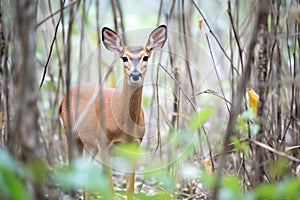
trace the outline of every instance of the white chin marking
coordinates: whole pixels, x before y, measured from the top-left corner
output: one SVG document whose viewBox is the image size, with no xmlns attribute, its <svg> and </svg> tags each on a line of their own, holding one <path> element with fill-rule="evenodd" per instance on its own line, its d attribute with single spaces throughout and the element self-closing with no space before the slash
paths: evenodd
<svg viewBox="0 0 300 200">
<path fill-rule="evenodd" d="M 142 82 L 142 78 L 140 77 L 136 80 L 132 78 L 134 77 L 130 77 L 129 79 L 129 83 L 132 84 L 136 85 L 137 84 L 141 84 Z"/>
</svg>

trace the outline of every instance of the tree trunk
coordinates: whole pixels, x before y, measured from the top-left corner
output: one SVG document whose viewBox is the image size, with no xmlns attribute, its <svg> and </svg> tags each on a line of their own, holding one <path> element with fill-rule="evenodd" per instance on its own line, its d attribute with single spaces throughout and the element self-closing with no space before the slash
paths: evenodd
<svg viewBox="0 0 300 200">
<path fill-rule="evenodd" d="M 14 91 L 13 103 L 15 115 L 14 124 L 9 133 L 11 135 L 9 143 L 9 148 L 13 154 L 17 156 L 26 164 L 37 162 L 39 157 L 38 138 L 39 127 L 38 120 L 39 114 L 37 104 L 37 96 L 38 92 L 37 88 L 38 84 L 36 80 L 36 61 L 35 57 L 36 47 L 36 34 L 35 30 L 36 20 L 36 9 L 37 2 L 30 0 L 14 0 L 12 4 L 14 16 L 13 21 L 13 33 L 12 64 L 12 68 Z M 28 180 L 27 184 L 32 191 L 33 198 L 38 199 L 40 192 L 35 181 Z"/>
<path fill-rule="evenodd" d="M 260 8 L 259 19 L 259 26 L 260 28 L 258 38 L 260 48 L 258 57 L 257 76 L 257 89 L 259 96 L 258 112 L 257 115 L 258 123 L 260 126 L 260 130 L 257 135 L 255 139 L 261 143 L 264 136 L 265 130 L 266 119 L 264 110 L 265 110 L 267 98 L 267 90 L 268 84 L 267 77 L 267 73 L 268 57 L 267 53 L 268 45 L 268 23 L 267 25 L 268 19 L 269 9 L 268 5 L 269 1 L 265 0 L 259 4 Z M 263 181 L 264 170 L 263 165 L 264 167 L 263 156 L 263 147 L 257 146 L 255 150 L 256 152 L 256 157 L 254 161 L 255 177 L 254 175 L 253 185 L 256 186 Z"/>
</svg>

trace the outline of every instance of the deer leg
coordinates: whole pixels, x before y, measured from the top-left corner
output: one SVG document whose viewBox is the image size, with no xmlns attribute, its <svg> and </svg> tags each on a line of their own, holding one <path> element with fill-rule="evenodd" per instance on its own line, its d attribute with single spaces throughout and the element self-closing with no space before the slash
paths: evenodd
<svg viewBox="0 0 300 200">
<path fill-rule="evenodd" d="M 112 176 L 112 169 L 108 166 L 106 166 L 105 169 L 106 173 L 108 177 L 109 185 L 109 187 L 114 194 L 114 186 Z"/>
<path fill-rule="evenodd" d="M 112 192 L 114 193 L 114 186 L 112 176 L 111 160 L 109 153 L 109 151 L 106 152 L 106 157 L 104 161 L 104 165 L 103 166 L 106 174 L 108 178 L 109 184 L 109 186 Z"/>
<path fill-rule="evenodd" d="M 70 170 L 72 169 L 72 165 L 71 167 L 72 163 L 71 152 L 69 148 L 70 143 L 68 139 L 67 142 L 67 147 L 68 161 L 68 165 Z M 69 187 L 68 191 L 69 195 L 71 198 L 75 198 L 76 194 L 76 191 L 72 189 L 74 188 L 70 187 Z"/>
<path fill-rule="evenodd" d="M 97 148 L 95 148 L 89 149 L 89 151 L 85 148 L 83 148 L 82 155 L 83 155 L 83 159 L 90 163 L 91 164 L 92 164 L 91 162 L 93 158 L 97 155 L 97 150 L 98 152 Z M 85 188 L 84 191 L 84 199 L 87 200 L 88 200 L 90 195 L 89 196 L 89 192 L 87 188 Z"/>
<path fill-rule="evenodd" d="M 67 143 L 67 148 L 68 160 L 68 164 L 70 168 L 74 159 L 73 155 L 76 150 L 78 151 L 79 155 L 83 155 L 83 145 L 81 141 L 77 138 L 76 139 L 76 143 L 73 147 L 73 151 L 74 152 L 71 152 L 69 146 L 70 148 L 71 143 L 68 139 L 68 132 L 66 131 L 67 140 L 66 139 Z M 70 197 L 75 197 L 76 195 L 76 191 L 71 188 L 70 187 L 68 192 Z M 65 129 L 65 130 L 67 130 L 66 126 Z"/>
<path fill-rule="evenodd" d="M 90 163 L 90 157 L 86 149 L 84 147 L 83 149 L 83 159 L 85 159 L 89 161 Z M 85 188 L 84 191 L 84 199 L 87 200 L 89 199 L 89 192 L 87 188 Z"/>
<path fill-rule="evenodd" d="M 133 199 L 134 193 L 134 186 L 135 176 L 135 172 L 133 172 L 135 171 L 131 172 L 126 175 L 126 179 L 127 191 L 126 190 L 127 195 L 127 199 Z"/>
<path fill-rule="evenodd" d="M 100 147 L 100 143 L 98 146 L 99 155 L 97 155 L 101 158 L 97 161 L 100 161 L 101 164 L 105 174 L 107 176 L 108 182 L 108 188 L 112 193 L 113 197 L 114 195 L 114 186 L 112 176 L 111 162 L 111 158 L 109 152 L 110 151 L 105 151 L 104 153 Z"/>
</svg>

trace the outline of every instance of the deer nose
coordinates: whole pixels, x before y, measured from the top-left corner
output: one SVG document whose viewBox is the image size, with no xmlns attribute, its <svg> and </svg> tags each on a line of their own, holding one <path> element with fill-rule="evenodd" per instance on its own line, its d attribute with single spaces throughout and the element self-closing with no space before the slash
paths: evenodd
<svg viewBox="0 0 300 200">
<path fill-rule="evenodd" d="M 134 69 L 129 75 L 130 81 L 134 83 L 139 82 L 141 81 L 142 77 L 142 73 L 140 72 L 136 69 Z"/>
</svg>

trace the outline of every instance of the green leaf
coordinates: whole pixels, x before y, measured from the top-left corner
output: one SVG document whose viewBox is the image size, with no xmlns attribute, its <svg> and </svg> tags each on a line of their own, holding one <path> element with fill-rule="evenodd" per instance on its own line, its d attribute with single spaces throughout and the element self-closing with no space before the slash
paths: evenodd
<svg viewBox="0 0 300 200">
<path fill-rule="evenodd" d="M 175 181 L 175 177 L 169 174 L 169 172 L 163 168 L 160 168 L 162 169 L 150 171 L 144 174 L 144 177 L 147 178 L 153 178 L 158 181 L 156 182 L 161 182 L 164 186 L 166 188 L 171 191 L 173 191 L 175 190 L 175 186 L 176 182 Z"/>
<path fill-rule="evenodd" d="M 111 151 L 113 156 L 117 156 L 120 157 L 125 158 L 130 161 L 133 162 L 137 162 L 140 157 L 140 155 L 142 152 L 140 145 L 139 145 L 136 143 L 123 143 L 125 144 L 121 144 L 115 145 L 113 146 Z"/>
<path fill-rule="evenodd" d="M 3 195 L 9 199 L 19 200 L 26 199 L 30 199 L 30 196 L 26 189 L 25 185 L 23 183 L 23 179 L 28 178 L 29 178 L 28 174 L 24 166 L 16 160 L 10 155 L 5 151 L 0 149 L 0 161 L 1 159 L 0 166 L 0 191 Z"/>
<path fill-rule="evenodd" d="M 249 191 L 251 192 L 248 192 L 244 195 L 243 200 L 257 200 L 255 193 L 253 191 Z"/>
<path fill-rule="evenodd" d="M 219 191 L 219 196 L 220 196 L 222 200 L 240 200 L 240 197 L 237 197 L 233 191 L 229 188 L 224 188 Z"/>
<path fill-rule="evenodd" d="M 222 187 L 225 188 L 229 189 L 231 193 L 232 193 L 234 198 L 230 198 L 233 199 L 241 199 L 242 194 L 240 182 L 239 178 L 237 176 L 227 175 L 229 176 L 224 176 L 222 183 Z"/>
<path fill-rule="evenodd" d="M 199 112 L 195 112 L 191 117 L 190 121 L 189 122 L 189 127 L 191 131 L 196 131 L 211 115 L 213 111 L 213 109 L 211 108 L 205 108 Z"/>
<path fill-rule="evenodd" d="M 49 80 L 48 81 L 47 79 L 46 84 L 50 89 L 53 93 L 54 92 L 56 91 L 56 88 L 53 82 Z"/>
<path fill-rule="evenodd" d="M 273 177 L 285 175 L 283 174 L 286 173 L 289 169 L 289 161 L 288 159 L 283 157 L 279 157 L 279 159 L 270 165 L 269 169 L 271 174 L 272 174 Z"/>
<path fill-rule="evenodd" d="M 235 147 L 235 148 L 240 149 L 241 144 L 240 143 L 239 139 L 235 136 L 231 136 L 233 137 L 230 137 L 230 141 L 232 142 Z"/>
<path fill-rule="evenodd" d="M 231 143 L 232 142 L 234 146 L 237 150 L 241 151 L 247 155 L 249 154 L 249 148 L 246 142 L 241 142 L 236 136 L 232 136 L 230 139 Z"/>
<path fill-rule="evenodd" d="M 249 147 L 246 142 L 242 142 L 241 144 L 241 148 L 242 152 L 244 152 L 246 156 L 249 156 Z"/>
<path fill-rule="evenodd" d="M 20 200 L 25 199 L 29 199 L 29 195 L 26 191 L 25 187 L 20 179 L 14 174 L 9 171 L 3 172 L 5 171 L 1 171 L 0 173 L 2 174 L 3 181 L 0 182 L 4 182 L 4 185 L 2 185 L 0 191 L 4 188 L 5 188 L 3 191 L 8 198 L 9 196 L 9 199 Z"/>
<path fill-rule="evenodd" d="M 40 160 L 36 160 L 38 161 L 31 162 L 26 166 L 30 175 L 35 181 L 37 183 L 41 183 L 41 185 L 43 181 L 46 177 L 46 167 L 44 162 Z"/>
<path fill-rule="evenodd" d="M 101 196 L 105 199 L 113 199 L 113 196 L 108 179 L 108 177 L 103 168 L 100 168 L 88 160 L 80 159 L 76 159 L 72 164 L 67 172 L 64 168 L 53 175 L 52 180 L 55 184 L 59 185 L 66 190 L 71 188 L 75 190 L 79 188 L 83 189 L 87 189 L 93 192 L 100 192 Z"/>
<path fill-rule="evenodd" d="M 176 185 L 174 177 L 169 175 L 170 174 L 165 173 L 160 177 L 159 178 L 159 179 L 164 185 L 168 190 L 173 191 L 175 190 L 175 183 Z"/>
<path fill-rule="evenodd" d="M 241 114 L 241 118 L 246 121 L 253 120 L 255 119 L 255 113 L 253 109 L 251 108 L 245 111 Z"/>
<path fill-rule="evenodd" d="M 300 195 L 300 179 L 290 178 L 286 179 L 288 180 L 283 181 L 283 183 L 278 186 L 281 187 L 277 190 L 279 190 L 279 194 L 282 194 L 281 197 L 282 198 L 297 199 Z"/>
<path fill-rule="evenodd" d="M 250 127 L 250 131 L 253 136 L 256 136 L 260 129 L 260 125 L 256 124 L 251 124 Z"/>
<path fill-rule="evenodd" d="M 277 189 L 275 185 L 276 184 L 270 183 L 264 183 L 260 184 L 256 189 L 255 187 L 255 195 L 256 193 L 258 199 L 261 198 L 272 199 L 276 199 L 277 195 Z"/>
<path fill-rule="evenodd" d="M 171 200 L 174 198 L 171 198 L 169 194 L 164 191 L 158 191 L 154 193 L 155 194 L 149 195 L 146 194 L 140 193 L 136 195 L 137 199 L 142 200 Z"/>
<path fill-rule="evenodd" d="M 209 189 L 213 189 L 215 187 L 217 179 L 216 175 L 213 173 L 211 173 L 204 171 L 200 174 L 200 177 L 199 178 L 202 183 Z"/>
<path fill-rule="evenodd" d="M 143 96 L 143 102 L 142 100 L 143 108 L 149 108 L 150 107 L 152 98 L 148 96 Z"/>
</svg>

